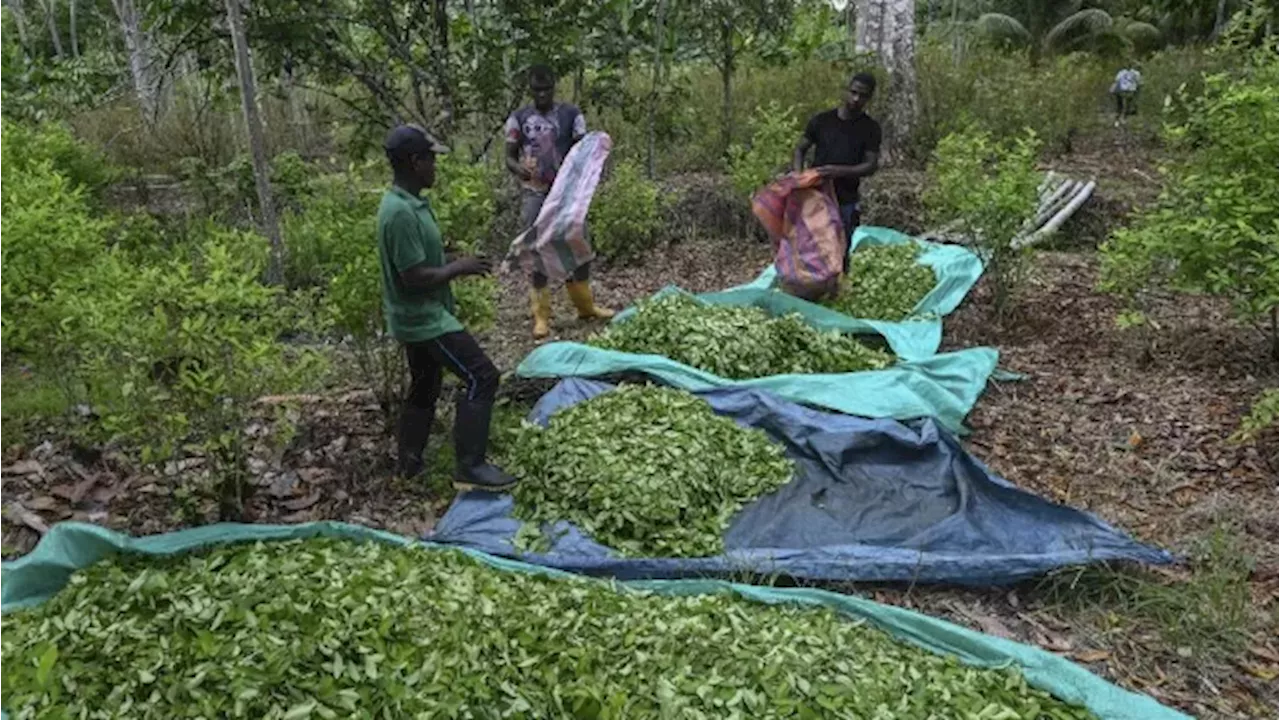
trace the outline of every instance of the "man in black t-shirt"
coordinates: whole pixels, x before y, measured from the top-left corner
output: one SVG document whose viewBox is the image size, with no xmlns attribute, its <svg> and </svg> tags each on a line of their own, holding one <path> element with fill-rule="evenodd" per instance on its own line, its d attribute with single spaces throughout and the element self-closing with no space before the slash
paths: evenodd
<svg viewBox="0 0 1280 720">
<path fill-rule="evenodd" d="M 864 112 L 876 88 L 875 77 L 868 73 L 859 73 L 852 76 L 840 107 L 813 115 L 795 149 L 793 170 L 804 170 L 805 157 L 811 147 L 815 148 L 813 166 L 823 177 L 832 178 L 847 241 L 860 221 L 859 187 L 861 179 L 875 173 L 878 167 L 882 129 L 878 122 Z M 848 270 L 848 253 L 844 257 L 844 269 Z"/>
</svg>

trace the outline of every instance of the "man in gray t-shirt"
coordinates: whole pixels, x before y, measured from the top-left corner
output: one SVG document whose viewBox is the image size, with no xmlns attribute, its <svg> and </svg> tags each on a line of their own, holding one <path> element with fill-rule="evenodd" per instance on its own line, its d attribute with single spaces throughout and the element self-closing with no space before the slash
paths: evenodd
<svg viewBox="0 0 1280 720">
<path fill-rule="evenodd" d="M 556 77 L 548 67 L 539 65 L 529 70 L 529 87 L 534 103 L 517 109 L 507 120 L 504 128 L 507 168 L 521 182 L 521 199 L 520 218 L 522 227 L 527 228 L 535 222 L 563 160 L 575 143 L 587 134 L 585 118 L 576 105 L 554 102 Z M 566 287 L 581 319 L 607 319 L 613 316 L 613 311 L 595 306 L 589 283 L 589 263 L 576 269 Z M 550 331 L 550 296 L 547 277 L 535 272 L 532 276 L 531 308 L 534 320 L 533 334 L 535 338 L 546 337 Z"/>
<path fill-rule="evenodd" d="M 1136 102 L 1141 83 L 1141 74 L 1136 64 L 1118 71 L 1109 92 L 1114 96 L 1116 116 L 1115 123 L 1116 127 L 1124 120 L 1125 116 L 1136 112 Z"/>
</svg>

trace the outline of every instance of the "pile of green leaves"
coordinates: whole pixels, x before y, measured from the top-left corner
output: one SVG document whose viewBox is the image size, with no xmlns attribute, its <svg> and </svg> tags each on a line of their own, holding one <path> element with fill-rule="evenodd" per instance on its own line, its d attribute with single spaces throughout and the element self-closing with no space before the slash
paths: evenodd
<svg viewBox="0 0 1280 720">
<path fill-rule="evenodd" d="M 587 344 L 604 349 L 631 353 L 659 355 L 725 378 L 746 379 L 781 374 L 816 374 L 843 373 L 886 368 L 894 362 L 891 355 L 864 345 L 852 336 L 833 331 L 821 331 L 809 325 L 796 313 L 774 318 L 762 308 L 708 305 L 684 293 L 671 293 L 639 302 L 633 315 L 611 325 L 587 340 Z"/>
<path fill-rule="evenodd" d="M 761 431 L 741 427 L 728 418 L 717 416 L 707 404 L 691 394 L 674 389 L 645 386 L 624 386 L 553 414 L 546 428 L 525 422 L 507 444 L 505 468 L 523 480 L 514 491 L 516 517 L 528 521 L 518 543 L 528 548 L 546 544 L 539 523 L 572 522 L 595 540 L 626 555 L 696 557 L 722 553 L 722 537 L 732 516 L 745 504 L 789 482 L 795 469 L 782 450 Z"/>
<path fill-rule="evenodd" d="M 865 246 L 855 251 L 850 258 L 849 271 L 842 280 L 838 295 L 823 304 L 842 313 L 856 318 L 897 321 L 910 317 L 915 307 L 932 289 L 937 281 L 932 269 L 916 262 L 922 250 L 912 242 L 892 245 Z"/>
<path fill-rule="evenodd" d="M 894 640 L 878 630 L 829 610 L 753 603 L 727 594 L 664 596 L 616 589 L 603 581 L 498 572 L 454 551 L 322 539 L 226 547 L 172 558 L 122 558 L 79 571 L 63 591 L 36 609 L 7 614 L 3 619 L 3 697 L 11 717 L 251 718 L 258 720 L 317 718 L 456 717 L 656 718 L 660 717 L 843 718 L 1088 718 L 1092 715 L 1033 688 L 1013 669 L 979 669 Z"/>
</svg>

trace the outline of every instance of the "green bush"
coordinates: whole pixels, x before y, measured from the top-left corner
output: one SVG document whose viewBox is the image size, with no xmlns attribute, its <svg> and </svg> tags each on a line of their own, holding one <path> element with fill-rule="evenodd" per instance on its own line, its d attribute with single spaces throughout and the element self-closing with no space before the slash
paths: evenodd
<svg viewBox="0 0 1280 720">
<path fill-rule="evenodd" d="M 60 321 L 58 313 L 48 302 L 58 286 L 65 284 L 103 250 L 103 235 L 109 224 L 90 211 L 84 190 L 56 171 L 50 159 L 11 162 L 11 153 L 16 152 L 15 143 L 6 138 L 3 147 L 3 193 L 0 197 L 0 264 L 4 265 L 0 289 L 4 311 L 0 319 L 4 347 L 7 352 L 39 352 Z"/>
<path fill-rule="evenodd" d="M 924 199 L 933 223 L 951 223 L 957 232 L 974 240 L 993 281 L 993 313 L 1003 315 L 1008 309 L 1008 302 L 1021 281 L 1026 250 L 1013 248 L 1011 244 L 1036 206 L 1040 174 L 1034 166 L 1039 143 L 1035 133 L 1027 129 L 1016 139 L 997 141 L 988 130 L 972 126 L 946 136 L 939 142 L 929 169 L 928 186 Z"/>
<path fill-rule="evenodd" d="M 658 244 L 662 223 L 660 193 L 657 184 L 650 180 L 637 164 L 624 160 L 614 164 L 608 177 L 604 179 L 591 203 L 588 219 L 591 243 L 596 252 L 611 261 L 623 263 L 639 259 Z"/>
<path fill-rule="evenodd" d="M 1241 317 L 1266 317 L 1277 308 L 1277 275 L 1280 270 L 1277 242 L 1280 229 L 1275 212 L 1280 199 L 1275 176 L 1274 156 L 1280 139 L 1277 132 L 1279 95 L 1275 81 L 1279 66 L 1273 37 L 1266 46 L 1245 51 L 1234 71 L 1205 76 L 1203 94 L 1180 92 L 1164 132 L 1173 160 L 1162 169 L 1165 184 L 1155 204 L 1141 212 L 1130 226 L 1119 230 L 1102 246 L 1102 287 L 1135 299 L 1146 288 L 1158 286 L 1229 297 Z"/>
<path fill-rule="evenodd" d="M 92 43 L 79 57 L 56 59 L 45 57 L 31 57 L 18 41 L 11 13 L 3 12 L 5 42 L 0 43 L 0 84 L 3 94 L 4 116 L 10 119 L 33 123 L 45 123 L 67 119 L 76 113 L 104 101 L 118 88 L 121 80 L 121 62 L 117 51 L 106 43 Z"/>
<path fill-rule="evenodd" d="M 376 218 L 381 192 L 379 188 L 367 185 L 351 172 L 321 175 L 310 183 L 297 208 L 288 210 L 281 215 L 281 227 L 288 253 L 286 280 L 290 287 L 325 287 L 358 256 L 371 256 L 376 260 Z M 379 278 L 376 262 L 373 267 L 375 281 Z"/>
<path fill-rule="evenodd" d="M 119 177 L 119 170 L 111 165 L 99 150 L 77 139 L 65 125 L 52 122 L 35 125 L 13 122 L 6 119 L 0 122 L 0 135 L 3 139 L 6 172 L 32 173 L 37 164 L 47 161 L 54 172 L 64 177 L 70 186 L 82 190 L 91 196 L 96 195 Z"/>
<path fill-rule="evenodd" d="M 295 391 L 316 377 L 322 366 L 319 355 L 287 346 L 280 338 L 307 328 L 310 323 L 280 290 L 258 281 L 265 266 L 266 241 L 256 234 L 208 227 L 207 235 L 184 253 L 150 264 L 140 264 L 120 250 L 102 253 L 72 283 L 59 288 L 50 301 L 63 319 L 49 343 L 71 361 L 76 381 L 65 386 L 83 392 L 99 416 L 101 439 L 111 439 L 138 450 L 143 463 L 161 463 L 196 448 L 209 465 L 211 486 L 199 490 L 217 493 L 231 516 L 239 505 L 245 473 L 245 441 L 243 430 L 252 401 L 264 394 Z"/>
<path fill-rule="evenodd" d="M 750 141 L 746 144 L 734 144 L 729 149 L 729 168 L 734 189 L 745 198 L 750 198 L 752 194 L 788 168 L 791 162 L 794 148 L 800 133 L 792 108 L 783 109 L 776 101 L 758 108 L 747 123 L 750 129 Z"/>
<path fill-rule="evenodd" d="M 185 156 L 176 162 L 177 175 L 199 196 L 205 214 L 221 217 L 236 217 L 247 207 L 256 213 L 259 204 L 252 160 L 248 154 L 239 154 L 223 167 L 211 167 L 201 156 Z M 287 151 L 272 158 L 270 171 L 273 196 L 280 214 L 302 207 L 306 198 L 313 193 L 313 186 L 318 183 L 323 184 L 323 175 L 317 178 L 314 167 L 310 165 L 295 151 Z"/>
<path fill-rule="evenodd" d="M 434 213 L 440 225 L 448 250 L 463 254 L 483 254 L 496 211 L 495 184 L 487 167 L 482 163 L 469 163 L 457 155 L 450 154 L 438 157 L 436 186 L 427 192 Z"/>
<path fill-rule="evenodd" d="M 1237 442 L 1249 442 L 1257 440 L 1266 430 L 1277 426 L 1277 421 L 1280 417 L 1280 390 L 1273 388 L 1262 393 L 1254 401 L 1247 416 L 1243 418 L 1237 431 L 1232 439 Z"/>
</svg>

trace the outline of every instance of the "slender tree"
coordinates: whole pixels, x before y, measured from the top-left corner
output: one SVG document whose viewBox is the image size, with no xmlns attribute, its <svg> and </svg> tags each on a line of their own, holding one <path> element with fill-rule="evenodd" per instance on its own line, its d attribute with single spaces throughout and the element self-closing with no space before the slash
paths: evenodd
<svg viewBox="0 0 1280 720">
<path fill-rule="evenodd" d="M 884 144 L 884 157 L 887 163 L 901 156 L 913 131 L 918 108 L 915 63 L 915 0 L 859 0 L 857 15 L 856 50 L 860 53 L 873 53 L 877 59 L 889 72 L 892 98 L 888 106 L 887 138 Z"/>
<path fill-rule="evenodd" d="M 646 166 L 649 179 L 656 177 L 656 118 L 659 99 L 659 89 L 662 78 L 663 56 L 663 50 L 665 42 L 664 26 L 667 4 L 667 0 L 658 0 L 655 23 L 652 81 L 648 104 L 647 141 Z"/>
<path fill-rule="evenodd" d="M 5 0 L 5 6 L 9 9 L 14 21 L 22 47 L 26 52 L 30 47 L 30 43 L 27 28 L 26 14 L 22 4 L 22 0 Z"/>
<path fill-rule="evenodd" d="M 285 258 L 285 249 L 275 209 L 270 180 L 270 171 L 263 128 L 257 105 L 256 83 L 239 0 L 225 0 L 227 25 L 232 41 L 236 68 L 240 86 L 243 113 L 252 156 L 255 180 L 260 209 L 260 225 L 270 244 L 270 260 L 266 278 L 268 283 L 277 284 L 282 283 Z"/>
<path fill-rule="evenodd" d="M 56 57 L 60 59 L 64 56 L 63 48 L 59 31 L 57 25 L 57 13 L 56 0 L 40 0 L 41 9 L 54 51 Z"/>
<path fill-rule="evenodd" d="M 158 86 L 154 79 L 151 52 L 151 39 L 143 24 L 143 17 L 134 0 L 110 0 L 120 25 L 128 56 L 130 73 L 143 121 L 148 126 L 152 126 L 157 118 L 159 107 Z"/>
<path fill-rule="evenodd" d="M 681 22 L 687 29 L 701 56 L 710 62 L 720 74 L 722 95 L 721 148 L 727 150 L 732 138 L 733 118 L 733 77 L 739 66 L 744 47 L 751 39 L 764 34 L 781 34 L 789 26 L 793 10 L 791 0 L 704 0 L 683 6 L 686 12 Z"/>
<path fill-rule="evenodd" d="M 78 40 L 77 5 L 77 0 L 69 0 L 69 30 L 72 56 L 78 59 L 80 56 L 80 49 Z"/>
</svg>

